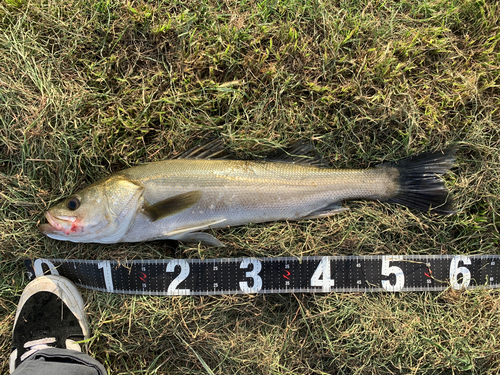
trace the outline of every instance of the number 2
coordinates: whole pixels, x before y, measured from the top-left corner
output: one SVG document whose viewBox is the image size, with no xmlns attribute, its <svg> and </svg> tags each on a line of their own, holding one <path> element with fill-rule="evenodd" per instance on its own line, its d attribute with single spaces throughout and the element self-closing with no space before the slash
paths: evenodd
<svg viewBox="0 0 500 375">
<path fill-rule="evenodd" d="M 180 265 L 181 269 L 180 274 L 172 281 L 168 287 L 167 291 L 167 295 L 190 295 L 190 289 L 177 289 L 177 286 L 188 277 L 190 272 L 190 268 L 189 264 L 186 260 L 180 259 L 174 259 L 168 263 L 166 268 L 166 272 L 175 272 L 175 267 Z"/>
</svg>

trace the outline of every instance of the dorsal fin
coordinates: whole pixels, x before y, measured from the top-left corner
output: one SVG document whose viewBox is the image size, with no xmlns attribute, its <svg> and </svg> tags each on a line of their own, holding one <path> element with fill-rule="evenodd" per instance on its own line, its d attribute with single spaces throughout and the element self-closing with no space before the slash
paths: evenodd
<svg viewBox="0 0 500 375">
<path fill-rule="evenodd" d="M 312 165 L 320 167 L 327 167 L 328 165 L 322 158 L 318 153 L 314 145 L 309 142 L 301 141 L 297 141 L 292 147 L 287 150 L 281 150 L 277 152 L 264 160 L 268 161 L 281 162 L 286 162 L 298 164 L 305 164 Z"/>
<path fill-rule="evenodd" d="M 174 159 L 223 159 L 228 157 L 224 155 L 225 151 L 224 147 L 224 142 L 220 139 L 214 139 L 207 142 L 202 143 L 189 149 L 174 157 Z"/>
<path fill-rule="evenodd" d="M 273 153 L 268 157 L 263 160 L 273 162 L 282 162 L 313 165 L 320 167 L 328 167 L 328 165 L 318 153 L 316 148 L 310 142 L 298 141 L 290 148 L 286 150 L 281 149 Z M 235 155 L 230 155 L 224 147 L 224 142 L 220 139 L 214 139 L 207 142 L 199 144 L 176 156 L 174 159 L 233 159 Z"/>
</svg>

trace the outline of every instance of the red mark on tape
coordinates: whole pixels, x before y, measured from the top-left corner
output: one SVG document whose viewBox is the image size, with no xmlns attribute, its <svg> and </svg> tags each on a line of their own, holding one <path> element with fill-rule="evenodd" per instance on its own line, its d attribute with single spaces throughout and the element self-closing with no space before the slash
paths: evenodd
<svg viewBox="0 0 500 375">
<path fill-rule="evenodd" d="M 428 273 L 425 273 L 423 274 L 429 278 L 433 277 L 432 276 L 432 270 L 431 270 L 428 268 L 427 267 Z"/>
<path fill-rule="evenodd" d="M 141 281 L 146 282 L 147 275 L 143 272 L 141 272 L 142 276 L 140 278 Z"/>
<path fill-rule="evenodd" d="M 291 273 L 289 271 L 285 270 L 284 273 L 285 271 L 286 275 L 285 274 L 282 276 L 288 280 L 291 280 L 287 277 L 290 276 Z"/>
</svg>

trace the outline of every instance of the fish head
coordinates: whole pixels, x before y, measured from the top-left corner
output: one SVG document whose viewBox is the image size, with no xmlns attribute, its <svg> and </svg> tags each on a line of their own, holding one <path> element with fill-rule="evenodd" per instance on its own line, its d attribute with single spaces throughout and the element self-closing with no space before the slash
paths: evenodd
<svg viewBox="0 0 500 375">
<path fill-rule="evenodd" d="M 49 223 L 40 225 L 39 230 L 49 237 L 55 239 L 76 242 L 117 243 L 128 229 L 138 208 L 142 206 L 143 199 L 142 195 L 144 187 L 140 184 L 122 177 L 112 177 L 97 182 L 79 191 L 53 207 L 44 215 Z"/>
</svg>

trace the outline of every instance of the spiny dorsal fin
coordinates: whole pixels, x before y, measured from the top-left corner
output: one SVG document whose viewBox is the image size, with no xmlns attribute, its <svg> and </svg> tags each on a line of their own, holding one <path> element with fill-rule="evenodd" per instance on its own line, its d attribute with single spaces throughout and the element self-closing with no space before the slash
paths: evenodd
<svg viewBox="0 0 500 375">
<path fill-rule="evenodd" d="M 185 210 L 191 207 L 195 204 L 201 199 L 202 192 L 198 190 L 196 191 L 192 191 L 174 196 L 166 199 L 144 208 L 144 212 L 152 221 L 156 221 L 163 218 L 176 214 Z"/>
<path fill-rule="evenodd" d="M 290 148 L 286 150 L 279 150 L 263 160 L 271 162 L 282 162 L 313 165 L 319 167 L 328 167 L 328 165 L 318 153 L 316 148 L 310 142 L 298 141 Z M 174 159 L 234 159 L 234 155 L 229 154 L 225 148 L 223 140 L 219 139 L 214 139 L 193 147 L 175 157 Z"/>
<path fill-rule="evenodd" d="M 223 155 L 225 151 L 224 147 L 224 142 L 220 139 L 214 139 L 209 141 L 193 147 L 175 157 L 174 159 L 215 159 L 213 158 L 221 159 L 226 157 Z"/>
</svg>

